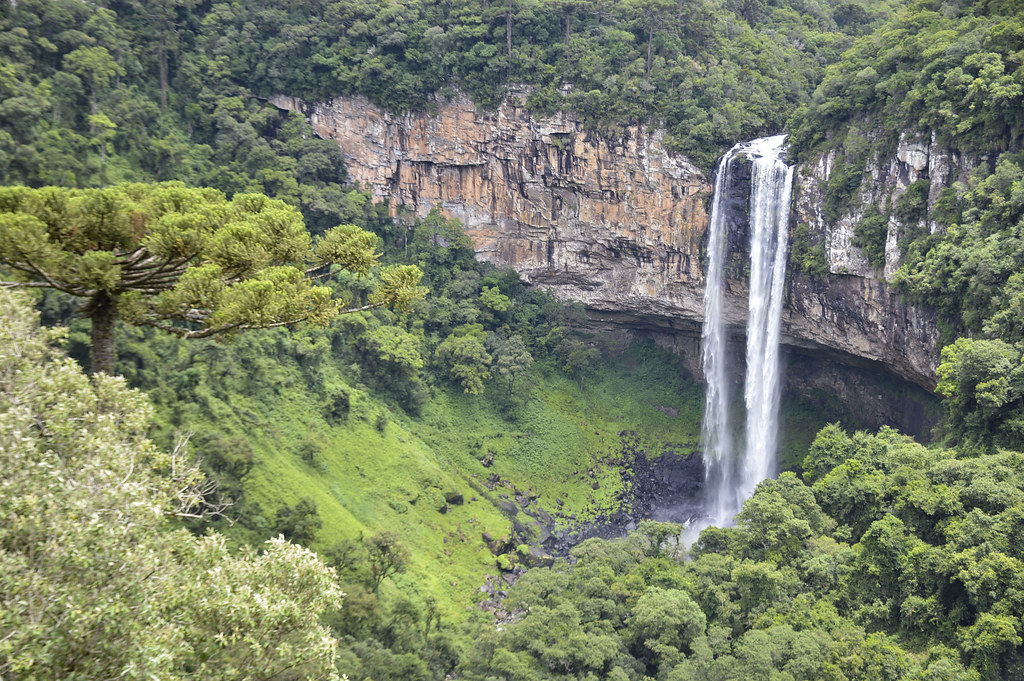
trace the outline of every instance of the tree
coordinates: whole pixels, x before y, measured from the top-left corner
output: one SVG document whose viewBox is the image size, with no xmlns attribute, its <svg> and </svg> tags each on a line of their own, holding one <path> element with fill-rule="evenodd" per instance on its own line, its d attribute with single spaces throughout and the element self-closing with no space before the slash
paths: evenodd
<svg viewBox="0 0 1024 681">
<path fill-rule="evenodd" d="M 578 381 L 581 391 L 584 387 L 584 382 L 586 373 L 600 357 L 600 353 L 596 348 L 588 347 L 586 343 L 576 338 L 564 337 L 555 348 L 555 354 L 561 362 L 563 370 Z"/>
<path fill-rule="evenodd" d="M 468 324 L 458 327 L 440 343 L 436 351 L 436 358 L 448 371 L 451 376 L 463 386 L 464 392 L 475 395 L 481 394 L 484 389 L 484 380 L 488 375 L 492 357 L 486 350 L 485 341 L 486 336 L 481 324 Z"/>
<path fill-rule="evenodd" d="M 493 363 L 491 367 L 492 376 L 500 377 L 507 385 L 506 397 L 511 397 L 515 388 L 517 379 L 528 374 L 535 362 L 520 335 L 515 334 L 507 338 L 495 338 L 492 344 Z"/>
<path fill-rule="evenodd" d="M 666 671 L 682 660 L 685 653 L 689 653 L 694 642 L 706 632 L 707 620 L 700 608 L 685 591 L 651 586 L 638 600 L 628 624 L 629 632 L 634 640 L 638 659 L 651 655 L 656 666 Z"/>
<path fill-rule="evenodd" d="M 90 103 L 90 113 L 95 117 L 98 113 L 98 98 L 109 86 L 109 82 L 116 77 L 125 75 L 124 69 L 115 61 L 106 48 L 102 47 L 81 47 L 64 56 L 64 65 L 67 71 L 74 73 L 84 78 L 89 85 Z M 90 121 L 89 129 L 90 133 L 94 131 L 94 123 Z"/>
<path fill-rule="evenodd" d="M 410 559 L 410 550 L 400 542 L 397 534 L 390 531 L 382 531 L 370 537 L 366 544 L 372 581 L 372 591 L 376 592 L 383 580 L 394 574 L 404 572 Z"/>
<path fill-rule="evenodd" d="M 146 437 L 152 410 L 144 394 L 126 388 L 123 379 L 100 374 L 90 380 L 77 365 L 47 344 L 63 331 L 38 328 L 38 317 L 22 294 L 0 289 L 0 442 L 0 630 L 0 677 L 18 679 L 174 678 L 203 680 L 304 678 L 337 679 L 334 640 L 319 620 L 322 611 L 340 606 L 342 595 L 334 573 L 312 552 L 279 539 L 267 543 L 265 551 L 230 552 L 221 536 L 213 534 L 200 538 L 168 524 L 169 515 L 200 515 L 202 476 L 181 449 L 162 453 Z"/>
<path fill-rule="evenodd" d="M 621 8 L 625 16 L 637 17 L 637 24 L 645 28 L 648 35 L 647 46 L 646 79 L 650 81 L 653 61 L 654 32 L 656 28 L 663 27 L 677 8 L 671 0 L 626 0 Z"/>
<path fill-rule="evenodd" d="M 424 295 L 417 266 L 397 266 L 381 269 L 377 288 L 363 305 L 333 298 L 329 287 L 313 284 L 337 265 L 360 276 L 368 275 L 377 263 L 377 237 L 352 225 L 340 225 L 313 240 L 305 229 L 298 209 L 260 194 L 238 194 L 229 202 L 220 191 L 174 183 L 126 184 L 99 190 L 0 188 L 0 261 L 14 271 L 14 280 L 0 282 L 0 286 L 51 288 L 85 299 L 82 311 L 92 321 L 92 371 L 114 373 L 116 320 L 153 326 L 187 338 L 201 338 L 248 329 L 289 325 L 305 320 L 325 325 L 338 315 L 388 305 L 402 308 Z"/>
<path fill-rule="evenodd" d="M 275 530 L 285 538 L 296 543 L 308 545 L 316 539 L 316 533 L 322 526 L 322 520 L 319 515 L 315 503 L 307 497 L 300 500 L 294 507 L 286 505 L 277 510 Z"/>
<path fill-rule="evenodd" d="M 151 44 L 155 42 L 160 90 L 160 111 L 166 113 L 170 86 L 170 56 L 178 52 L 182 42 L 179 27 L 179 12 L 190 12 L 198 3 L 197 0 L 130 0 L 129 7 L 138 13 L 138 24 L 140 34 L 148 38 Z"/>
<path fill-rule="evenodd" d="M 1019 351 L 1013 346 L 999 339 L 993 340 L 961 338 L 941 351 L 942 361 L 937 370 L 939 379 L 937 391 L 944 396 L 950 434 L 962 443 L 990 448 L 994 445 L 1020 447 L 1022 442 L 1020 425 L 1021 409 L 1021 398 L 1024 393 L 1024 362 Z"/>
</svg>

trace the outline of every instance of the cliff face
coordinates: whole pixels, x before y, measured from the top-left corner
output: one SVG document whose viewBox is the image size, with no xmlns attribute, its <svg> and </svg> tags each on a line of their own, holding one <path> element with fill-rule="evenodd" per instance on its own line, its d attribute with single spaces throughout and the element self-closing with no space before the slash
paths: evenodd
<svg viewBox="0 0 1024 681">
<path fill-rule="evenodd" d="M 464 98 L 438 103 L 436 114 L 389 115 L 360 97 L 308 104 L 285 96 L 270 100 L 280 108 L 303 112 L 319 135 L 337 141 L 347 159 L 349 176 L 394 208 L 401 204 L 424 216 L 435 204 L 464 223 L 481 258 L 516 269 L 525 280 L 551 290 L 558 298 L 582 301 L 597 323 L 614 323 L 674 336 L 696 365 L 695 343 L 703 316 L 703 279 L 701 250 L 708 223 L 711 183 L 695 166 L 664 149 L 661 132 L 634 125 L 614 140 L 589 132 L 573 116 L 533 117 L 513 95 L 496 111 L 480 111 Z M 863 268 L 819 282 L 793 276 L 783 323 L 783 342 L 794 347 L 826 352 L 830 358 L 853 365 L 880 363 L 896 374 L 931 390 L 937 358 L 934 318 L 905 304 L 885 283 Z M 740 270 L 728 281 L 727 321 L 736 336 L 742 335 L 746 322 L 746 286 Z M 799 219 L 807 220 L 829 174 L 803 170 L 798 190 Z"/>
<path fill-rule="evenodd" d="M 875 206 L 890 214 L 912 184 L 919 181 L 927 182 L 927 213 L 934 206 L 942 190 L 956 181 L 966 181 L 974 162 L 957 150 L 938 144 L 933 133 L 903 132 L 892 154 L 874 154 L 863 162 L 863 177 L 848 206 L 830 226 L 824 215 L 826 189 L 839 163 L 848 153 L 841 145 L 802 165 L 798 170 L 794 209 L 797 220 L 804 222 L 819 241 L 824 243 L 827 263 L 832 274 L 847 274 L 863 277 L 877 276 L 866 257 L 854 244 L 855 229 L 868 207 Z M 920 225 L 902 224 L 894 215 L 888 219 L 883 276 L 888 282 L 900 264 L 899 238 L 909 229 L 919 227 L 935 233 L 940 227 L 925 217 Z"/>
<path fill-rule="evenodd" d="M 551 288 L 559 297 L 577 299 L 593 309 L 694 320 L 702 314 L 700 245 L 708 220 L 706 205 L 711 189 L 705 177 L 685 159 L 665 152 L 659 132 L 649 136 L 641 126 L 628 127 L 621 139 L 609 140 L 584 132 L 578 121 L 566 116 L 534 118 L 511 98 L 495 112 L 479 111 L 465 98 L 439 105 L 436 115 L 415 114 L 393 117 L 358 97 L 307 105 L 289 98 L 274 98 L 275 105 L 304 112 L 319 135 L 337 141 L 347 158 L 348 177 L 394 207 L 403 205 L 423 215 L 438 204 L 449 215 L 460 219 L 473 239 L 480 258 L 517 269 L 525 280 Z"/>
</svg>

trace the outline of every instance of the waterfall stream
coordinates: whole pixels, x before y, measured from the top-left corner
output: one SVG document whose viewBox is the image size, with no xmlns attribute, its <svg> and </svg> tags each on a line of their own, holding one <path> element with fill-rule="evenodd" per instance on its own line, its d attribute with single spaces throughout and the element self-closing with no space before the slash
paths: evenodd
<svg viewBox="0 0 1024 681">
<path fill-rule="evenodd" d="M 788 221 L 792 191 L 793 169 L 785 163 L 783 134 L 737 144 L 721 159 L 717 170 L 707 246 L 708 260 L 704 298 L 705 320 L 702 332 L 702 365 L 707 385 L 705 415 L 702 430 L 706 474 L 704 517 L 696 519 L 686 534 L 694 537 L 707 525 L 727 526 L 760 481 L 774 473 L 781 382 L 779 358 L 779 346 L 788 242 Z M 751 163 L 748 223 L 750 257 L 744 398 L 746 411 L 744 448 L 738 451 L 730 417 L 729 370 L 724 296 L 729 239 L 728 207 L 735 197 L 729 196 L 734 170 L 739 162 Z"/>
</svg>

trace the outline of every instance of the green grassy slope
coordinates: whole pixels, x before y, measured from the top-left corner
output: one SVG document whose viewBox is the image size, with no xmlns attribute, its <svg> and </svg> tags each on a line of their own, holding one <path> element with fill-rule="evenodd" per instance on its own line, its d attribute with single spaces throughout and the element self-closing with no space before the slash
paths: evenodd
<svg viewBox="0 0 1024 681">
<path fill-rule="evenodd" d="M 316 399 L 299 379 L 297 367 L 278 364 L 278 372 L 291 375 L 269 400 L 256 393 L 234 392 L 224 398 L 208 396 L 203 408 L 188 415 L 161 413 L 168 425 L 176 420 L 198 432 L 211 429 L 244 435 L 251 445 L 257 461 L 242 480 L 248 513 L 260 513 L 263 521 L 230 530 L 238 540 L 257 541 L 273 528 L 276 509 L 310 499 L 323 522 L 314 545 L 325 550 L 340 542 L 384 530 L 395 530 L 412 552 L 410 575 L 428 592 L 451 605 L 465 604 L 487 574 L 496 572 L 495 559 L 481 537 L 486 531 L 496 538 L 512 537 L 514 517 L 497 503 L 517 490 L 536 495 L 539 506 L 554 511 L 556 498 L 563 501 L 565 511 L 587 520 L 588 509 L 606 506 L 617 489 L 618 470 L 597 468 L 598 490 L 585 472 L 618 449 L 620 431 L 637 431 L 653 441 L 697 444 L 702 396 L 700 388 L 682 377 L 682 369 L 658 353 L 627 352 L 623 363 L 603 368 L 585 388 L 555 372 L 541 372 L 530 396 L 509 418 L 489 400 L 438 385 L 420 417 L 410 417 L 356 386 L 350 386 L 352 406 L 346 420 L 332 425 L 322 414 Z M 520 511 L 515 519 L 528 530 L 533 520 Z M 504 483 L 488 491 L 487 480 L 496 474 Z M 677 417 L 666 415 L 658 406 L 679 409 Z M 382 429 L 377 426 L 381 414 L 388 415 Z M 464 503 L 445 503 L 460 494 Z"/>
<path fill-rule="evenodd" d="M 538 365 L 528 396 L 510 412 L 486 395 L 473 397 L 445 384 L 435 384 L 420 416 L 409 415 L 366 387 L 329 353 L 305 361 L 301 351 L 316 334 L 278 330 L 241 335 L 233 344 L 190 343 L 146 333 L 122 345 L 122 365 L 130 379 L 148 389 L 158 407 L 158 438 L 169 442 L 177 432 L 190 432 L 201 456 L 213 436 L 241 438 L 252 449 L 251 465 L 241 478 L 242 502 L 230 511 L 244 521 L 222 529 L 237 542 L 258 543 L 277 532 L 277 510 L 311 500 L 323 522 L 311 544 L 320 551 L 385 530 L 395 531 L 412 554 L 404 585 L 436 598 L 450 614 L 471 603 L 487 574 L 497 574 L 496 560 L 482 534 L 516 543 L 539 540 L 536 520 L 511 503 L 517 495 L 536 498 L 530 506 L 585 522 L 611 505 L 622 484 L 616 463 L 623 433 L 639 433 L 649 452 L 660 453 L 669 444 L 681 455 L 698 450 L 704 389 L 688 378 L 679 358 L 647 344 L 635 345 L 593 371 L 583 387 L 561 373 Z M 805 439 L 835 415 L 802 403 L 784 407 L 783 451 L 806 450 Z M 332 416 L 325 394 L 347 394 L 348 413 Z"/>
</svg>

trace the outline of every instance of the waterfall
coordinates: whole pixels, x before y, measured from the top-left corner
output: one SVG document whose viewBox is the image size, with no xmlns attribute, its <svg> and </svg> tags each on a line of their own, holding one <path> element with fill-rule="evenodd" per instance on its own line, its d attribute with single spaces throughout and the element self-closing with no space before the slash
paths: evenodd
<svg viewBox="0 0 1024 681">
<path fill-rule="evenodd" d="M 687 534 L 694 536 L 708 524 L 728 525 L 760 481 L 774 473 L 780 392 L 779 346 L 788 238 L 788 223 L 794 170 L 783 160 L 784 136 L 780 135 L 737 144 L 721 160 L 717 170 L 707 246 L 708 260 L 704 298 L 705 320 L 702 332 L 702 362 L 707 388 L 702 436 L 706 474 L 704 518 L 698 519 Z M 750 239 L 750 268 L 746 344 L 746 366 L 744 396 L 746 411 L 744 446 L 742 453 L 736 451 L 729 415 L 730 407 L 727 337 L 724 306 L 725 273 L 729 238 L 728 207 L 732 198 L 728 195 L 735 164 L 742 158 L 751 164 L 748 228 Z"/>
<path fill-rule="evenodd" d="M 728 227 L 726 219 L 727 188 L 730 183 L 731 162 L 741 145 L 736 145 L 720 159 L 717 169 L 707 244 L 708 262 L 704 295 L 705 318 L 701 341 L 702 367 L 706 382 L 705 411 L 702 427 L 706 478 L 705 489 L 715 492 L 706 496 L 705 510 L 717 523 L 733 506 L 729 484 L 733 477 L 732 443 L 728 416 L 730 396 L 726 363 L 727 341 L 722 308 L 726 258 L 728 247 Z"/>
</svg>

